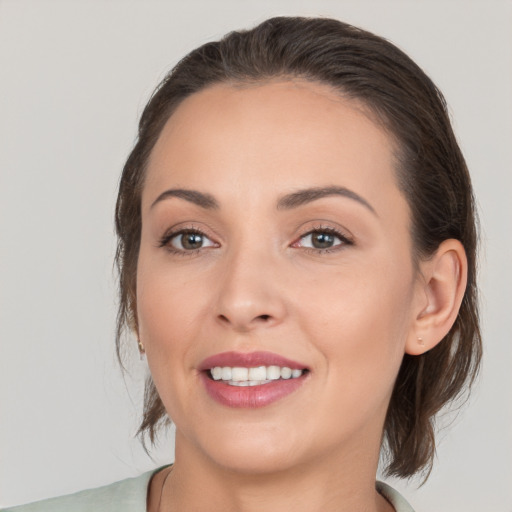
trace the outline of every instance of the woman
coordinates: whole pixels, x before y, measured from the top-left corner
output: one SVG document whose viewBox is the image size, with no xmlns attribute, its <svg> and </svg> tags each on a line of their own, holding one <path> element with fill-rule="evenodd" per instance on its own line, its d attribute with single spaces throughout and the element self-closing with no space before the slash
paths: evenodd
<svg viewBox="0 0 512 512">
<path fill-rule="evenodd" d="M 481 352 L 475 278 L 476 228 L 470 177 L 449 123 L 443 97 L 424 73 L 397 48 L 377 36 L 331 19 L 273 18 L 249 31 L 231 33 L 219 42 L 206 44 L 183 59 L 158 88 L 141 117 L 138 141 L 126 163 L 120 185 L 116 214 L 120 286 L 117 349 L 126 326 L 135 334 L 151 370 L 141 431 L 153 441 L 158 428 L 171 417 L 177 428 L 174 465 L 100 489 L 23 507 L 17 510 L 258 510 L 262 509 L 404 511 L 413 510 L 392 488 L 374 481 L 381 447 L 386 457 L 388 474 L 403 477 L 430 472 L 435 448 L 433 422 L 437 411 L 468 389 L 478 369 Z"/>
</svg>

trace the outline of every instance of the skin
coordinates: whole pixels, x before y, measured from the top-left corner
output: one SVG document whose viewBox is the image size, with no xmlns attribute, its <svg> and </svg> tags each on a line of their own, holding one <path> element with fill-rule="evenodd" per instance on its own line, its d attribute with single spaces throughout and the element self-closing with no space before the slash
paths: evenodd
<svg viewBox="0 0 512 512">
<path fill-rule="evenodd" d="M 396 185 L 393 139 L 355 101 L 345 99 L 322 84 L 288 80 L 248 86 L 215 85 L 187 98 L 169 119 L 151 155 L 142 196 L 142 233 L 137 275 L 137 315 L 140 340 L 145 344 L 148 363 L 159 394 L 177 429 L 175 462 L 172 472 L 156 475 L 150 488 L 148 510 L 198 510 L 249 511 L 261 510 L 390 511 L 392 506 L 375 491 L 375 476 L 386 410 L 404 352 L 421 353 L 440 341 L 455 319 L 465 284 L 464 252 L 456 240 L 446 241 L 433 258 L 414 267 L 408 203 Z M 266 350 L 306 364 L 311 370 L 302 388 L 274 403 L 259 409 L 230 408 L 214 401 L 204 390 L 197 368 L 205 358 L 224 351 L 248 351 Z M 276 208 L 279 199 L 302 188 L 346 187 L 369 204 L 335 194 L 288 209 Z M 203 247 L 193 252 L 182 248 L 179 235 L 162 247 L 161 239 L 171 230 L 192 229 L 204 233 Z M 186 199 L 170 196 L 154 203 L 168 189 L 196 190 L 213 196 L 219 208 L 204 208 Z M 307 233 L 329 229 L 340 233 L 329 253 L 313 247 Z"/>
</svg>

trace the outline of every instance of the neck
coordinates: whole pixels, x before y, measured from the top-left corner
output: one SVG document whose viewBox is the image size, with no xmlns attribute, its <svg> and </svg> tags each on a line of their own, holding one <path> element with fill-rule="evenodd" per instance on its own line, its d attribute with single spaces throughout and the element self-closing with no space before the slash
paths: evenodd
<svg viewBox="0 0 512 512">
<path fill-rule="evenodd" d="M 191 446 L 185 438 L 177 431 L 176 446 L 176 461 L 162 488 L 159 512 L 172 512 L 182 510 L 205 510 L 229 512 L 254 512 L 264 510 L 293 510 L 297 512 L 345 512 L 357 510 L 363 512 L 393 512 L 391 505 L 375 491 L 375 475 L 378 461 L 366 455 L 376 450 L 368 450 L 368 446 L 355 447 L 342 453 L 319 454 L 313 459 L 298 466 L 272 471 L 246 473 L 219 466 Z"/>
</svg>

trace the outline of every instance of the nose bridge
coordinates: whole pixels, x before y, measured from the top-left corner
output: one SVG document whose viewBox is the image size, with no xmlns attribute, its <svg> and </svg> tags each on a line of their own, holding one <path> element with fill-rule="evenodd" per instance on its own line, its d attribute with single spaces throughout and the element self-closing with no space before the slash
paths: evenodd
<svg viewBox="0 0 512 512">
<path fill-rule="evenodd" d="M 280 289 L 278 276 L 279 256 L 269 245 L 268 241 L 251 240 L 247 237 L 232 244 L 227 251 L 222 274 L 220 278 L 217 308 L 217 318 L 223 323 L 228 324 L 240 331 L 249 331 L 260 325 L 275 325 L 283 319 L 285 312 L 284 290 Z"/>
</svg>

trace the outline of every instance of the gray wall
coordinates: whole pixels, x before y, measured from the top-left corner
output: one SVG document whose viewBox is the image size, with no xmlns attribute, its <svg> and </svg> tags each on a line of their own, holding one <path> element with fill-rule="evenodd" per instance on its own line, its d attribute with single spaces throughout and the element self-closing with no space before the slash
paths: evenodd
<svg viewBox="0 0 512 512">
<path fill-rule="evenodd" d="M 232 29 L 246 27 L 274 14 L 331 15 L 384 35 L 404 49 L 427 71 L 448 97 L 455 128 L 472 173 L 479 202 L 485 249 L 481 261 L 482 306 L 486 361 L 479 386 L 467 408 L 441 436 L 436 467 L 426 485 L 417 491 L 417 482 L 396 484 L 419 510 L 441 512 L 512 511 L 512 371 L 512 299 L 512 165 L 512 3 L 508 1 L 381 1 L 307 0 L 99 1 L 0 0 L 0 489 L 0 505 L 9 505 L 61 494 L 134 475 L 172 458 L 172 437 L 163 440 L 151 461 L 132 437 L 136 429 L 145 367 L 133 351 L 132 373 L 123 380 L 114 359 L 115 283 L 112 270 L 114 247 L 112 215 L 119 172 L 134 139 L 137 119 L 154 85 L 185 52 Z"/>
</svg>

